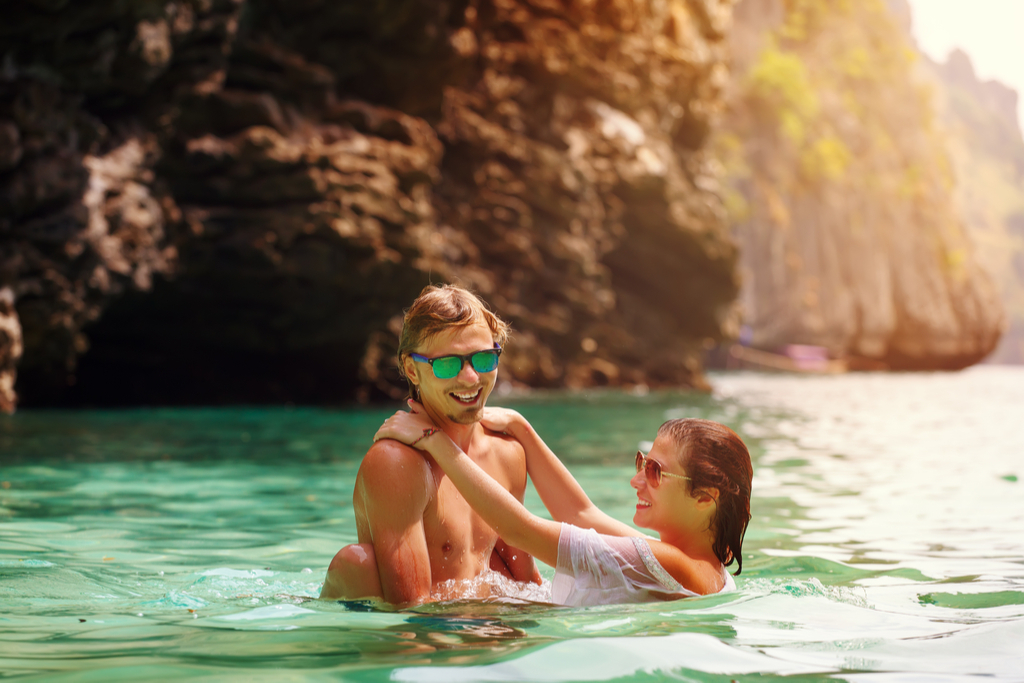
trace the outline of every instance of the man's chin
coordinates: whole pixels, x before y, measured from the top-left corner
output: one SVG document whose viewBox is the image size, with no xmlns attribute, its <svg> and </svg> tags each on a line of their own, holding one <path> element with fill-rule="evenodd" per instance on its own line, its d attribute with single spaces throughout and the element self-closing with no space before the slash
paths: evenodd
<svg viewBox="0 0 1024 683">
<path fill-rule="evenodd" d="M 488 391 L 473 404 L 468 406 L 462 405 L 453 405 L 454 400 L 443 400 L 435 402 L 429 400 L 423 403 L 428 411 L 443 417 L 454 424 L 467 425 L 478 423 L 482 420 L 484 408 Z"/>
<path fill-rule="evenodd" d="M 469 425 L 477 423 L 481 421 L 483 413 L 482 407 L 478 408 L 474 408 L 454 414 L 447 415 L 448 419 L 454 423 L 464 425 Z"/>
</svg>

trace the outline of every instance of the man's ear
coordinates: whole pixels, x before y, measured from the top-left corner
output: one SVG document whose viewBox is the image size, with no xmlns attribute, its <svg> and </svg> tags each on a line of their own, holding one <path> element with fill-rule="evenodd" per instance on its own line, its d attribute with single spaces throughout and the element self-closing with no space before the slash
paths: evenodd
<svg viewBox="0 0 1024 683">
<path fill-rule="evenodd" d="M 418 368 L 416 363 L 408 353 L 402 358 L 404 372 L 409 381 L 418 387 L 420 380 L 418 376 Z"/>
</svg>

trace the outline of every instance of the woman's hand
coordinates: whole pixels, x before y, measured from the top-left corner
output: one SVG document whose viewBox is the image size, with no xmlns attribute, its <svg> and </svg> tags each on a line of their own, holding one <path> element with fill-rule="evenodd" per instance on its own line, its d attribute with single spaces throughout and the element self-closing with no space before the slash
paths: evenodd
<svg viewBox="0 0 1024 683">
<path fill-rule="evenodd" d="M 492 431 L 509 434 L 513 434 L 513 430 L 518 426 L 526 422 L 524 418 L 516 411 L 511 409 L 496 407 L 485 407 L 483 413 L 481 423 L 484 427 Z"/>
<path fill-rule="evenodd" d="M 423 412 L 411 412 L 399 411 L 387 419 L 373 437 L 375 442 L 381 439 L 392 439 L 411 446 L 415 445 L 429 434 L 438 431 L 428 416 Z"/>
</svg>

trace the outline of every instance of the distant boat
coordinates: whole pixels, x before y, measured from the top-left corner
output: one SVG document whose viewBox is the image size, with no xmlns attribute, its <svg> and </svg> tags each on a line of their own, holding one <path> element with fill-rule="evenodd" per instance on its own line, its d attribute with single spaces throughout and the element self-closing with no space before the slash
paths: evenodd
<svg viewBox="0 0 1024 683">
<path fill-rule="evenodd" d="M 822 374 L 838 374 L 847 372 L 849 368 L 846 359 L 829 359 L 827 350 L 822 346 L 792 344 L 781 347 L 777 353 L 735 344 L 729 348 L 729 361 L 726 367 L 765 370 L 772 370 L 799 373 Z"/>
</svg>

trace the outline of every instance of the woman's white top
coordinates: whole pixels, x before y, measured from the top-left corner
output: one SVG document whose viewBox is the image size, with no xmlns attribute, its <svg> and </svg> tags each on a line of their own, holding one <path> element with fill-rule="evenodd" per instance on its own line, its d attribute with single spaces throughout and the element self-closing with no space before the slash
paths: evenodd
<svg viewBox="0 0 1024 683">
<path fill-rule="evenodd" d="M 583 529 L 563 522 L 560 533 L 556 571 L 552 584 L 552 602 L 570 606 L 579 606 L 660 601 L 699 596 L 678 583 L 658 562 L 647 541 L 640 537 L 618 537 L 599 534 L 594 529 Z M 736 589 L 733 577 L 723 568 L 725 584 L 720 593 Z"/>
</svg>

